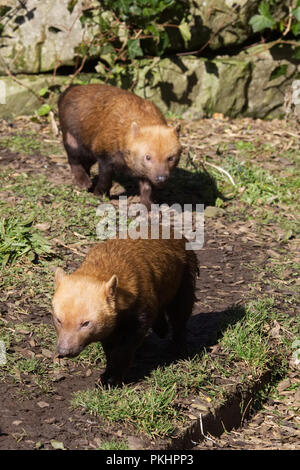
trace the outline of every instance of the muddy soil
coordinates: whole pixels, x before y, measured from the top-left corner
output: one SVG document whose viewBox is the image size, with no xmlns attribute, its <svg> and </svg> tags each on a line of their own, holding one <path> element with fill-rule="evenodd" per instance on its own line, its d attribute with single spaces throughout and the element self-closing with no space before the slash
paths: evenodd
<svg viewBox="0 0 300 470">
<path fill-rule="evenodd" d="M 52 393 L 44 393 L 32 388 L 30 381 L 21 385 L 8 378 L 5 382 L 0 382 L 0 449 L 16 449 L 53 448 L 53 441 L 63 442 L 66 449 L 96 449 L 103 440 L 110 440 L 114 437 L 132 442 L 133 448 L 159 448 L 159 443 L 137 434 L 133 428 L 104 423 L 100 417 L 92 416 L 79 409 L 74 410 L 69 406 L 72 392 L 93 386 L 103 370 L 88 370 L 83 367 L 69 365 L 68 373 L 54 382 Z M 219 336 L 228 323 L 233 321 L 231 313 L 233 308 L 239 313 L 236 318 L 243 316 L 243 304 L 254 295 L 248 288 L 256 274 L 248 265 L 255 263 L 263 266 L 268 257 L 267 251 L 270 247 L 262 244 L 256 235 L 255 223 L 243 220 L 230 220 L 225 213 L 216 218 L 207 219 L 205 225 L 205 243 L 203 248 L 197 252 L 200 270 L 196 293 L 197 300 L 189 326 L 188 337 L 189 353 L 193 354 L 216 344 Z M 25 172 L 29 175 L 37 173 L 45 173 L 50 180 L 58 184 L 70 183 L 69 169 L 64 159 L 54 159 L 39 154 L 27 156 L 1 149 L 0 154 L 0 166 L 12 168 L 17 172 Z M 159 340 L 151 333 L 139 351 L 128 378 L 129 382 L 141 381 L 153 368 L 176 360 L 168 350 L 167 340 Z M 42 309 L 36 311 L 33 306 L 30 319 L 34 322 L 51 322 L 49 312 Z M 13 302 L 11 298 L 10 305 L 0 302 L 0 314 L 8 319 L 13 311 Z M 14 194 L 6 194 L 4 199 L 13 198 Z M 232 439 L 230 447 L 239 448 Z M 207 442 L 198 448 L 211 447 Z M 74 266 L 80 261 L 75 255 Z M 219 444 L 223 449 L 227 445 Z M 116 184 L 115 193 L 119 191 Z M 245 442 L 240 447 L 246 447 Z"/>
</svg>

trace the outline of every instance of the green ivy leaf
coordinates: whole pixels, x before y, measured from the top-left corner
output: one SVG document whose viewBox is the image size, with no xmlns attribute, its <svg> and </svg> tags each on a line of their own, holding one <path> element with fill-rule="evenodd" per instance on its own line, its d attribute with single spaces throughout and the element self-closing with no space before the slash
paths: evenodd
<svg viewBox="0 0 300 470">
<path fill-rule="evenodd" d="M 271 20 L 262 15 L 255 15 L 250 19 L 249 24 L 252 26 L 253 32 L 259 32 L 263 30 L 268 28 L 272 29 L 274 27 L 275 23 L 275 21 L 273 20 Z"/>
<path fill-rule="evenodd" d="M 48 115 L 52 108 L 49 104 L 44 104 L 37 110 L 37 114 L 40 116 L 43 116 Z"/>
<path fill-rule="evenodd" d="M 271 73 L 269 79 L 270 81 L 276 79 L 281 76 L 286 74 L 287 70 L 287 64 L 282 64 L 274 69 Z"/>
<path fill-rule="evenodd" d="M 261 2 L 258 9 L 262 16 L 263 16 L 271 21 L 275 22 L 274 19 L 271 14 L 269 9 L 269 5 L 265 2 Z"/>
<path fill-rule="evenodd" d="M 71 13 L 72 13 L 75 7 L 78 2 L 78 0 L 69 0 L 67 6 L 68 11 Z"/>
<path fill-rule="evenodd" d="M 300 34 L 300 22 L 297 23 L 293 25 L 292 25 L 291 29 L 294 35 L 297 36 Z"/>
<path fill-rule="evenodd" d="M 46 87 L 43 88 L 38 91 L 39 96 L 43 96 L 47 94 L 48 90 L 48 88 Z"/>
<path fill-rule="evenodd" d="M 140 46 L 140 41 L 139 39 L 135 39 L 133 40 L 129 39 L 127 44 L 128 48 L 128 54 L 130 59 L 134 59 L 134 58 L 143 56 L 143 52 Z"/>
<path fill-rule="evenodd" d="M 295 8 L 293 11 L 292 9 L 292 15 L 298 20 L 296 21 L 300 21 L 300 7 Z"/>
<path fill-rule="evenodd" d="M 190 42 L 191 36 L 191 34 L 190 29 L 186 21 L 182 21 L 180 25 L 179 26 L 179 30 L 184 41 L 184 42 L 186 46 L 189 40 Z"/>
<path fill-rule="evenodd" d="M 255 15 L 250 19 L 249 24 L 251 25 L 254 32 L 259 32 L 263 30 L 268 28 L 272 29 L 276 24 L 276 22 L 273 17 L 271 13 L 270 14 L 269 5 L 265 2 L 261 2 L 258 9 L 260 14 L 261 15 Z"/>
</svg>

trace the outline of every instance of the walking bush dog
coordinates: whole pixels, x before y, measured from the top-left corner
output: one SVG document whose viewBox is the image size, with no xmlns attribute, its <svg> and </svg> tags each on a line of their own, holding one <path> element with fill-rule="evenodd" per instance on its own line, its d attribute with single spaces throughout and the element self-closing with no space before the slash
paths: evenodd
<svg viewBox="0 0 300 470">
<path fill-rule="evenodd" d="M 57 269 L 55 276 L 55 293 L 53 299 L 53 317 L 58 336 L 57 349 L 58 357 L 72 357 L 77 355 L 91 342 L 101 341 L 107 360 L 106 369 L 101 378 L 104 384 L 121 384 L 137 350 L 150 328 L 162 338 L 167 334 L 169 324 L 172 329 L 172 340 L 178 352 L 186 352 L 186 324 L 193 308 L 197 261 L 195 253 L 191 250 L 185 250 L 186 239 L 174 239 L 174 232 L 169 239 L 112 239 L 104 243 L 96 244 L 90 251 L 80 267 L 70 275 L 66 274 L 61 268 Z"/>
<path fill-rule="evenodd" d="M 67 89 L 60 97 L 58 106 L 64 146 L 68 155 L 68 159 L 75 182 L 80 188 L 89 188 L 93 185 L 90 176 L 90 167 L 98 161 L 99 173 L 94 190 L 95 195 L 108 194 L 112 185 L 113 173 L 128 172 L 139 179 L 141 201 L 149 210 L 152 202 L 152 186 L 158 187 L 162 185 L 168 180 L 170 173 L 180 160 L 181 147 L 178 139 L 180 127 L 173 128 L 168 126 L 166 121 L 160 110 L 150 101 L 143 99 L 128 91 L 107 85 L 92 84 L 73 86 Z"/>
</svg>

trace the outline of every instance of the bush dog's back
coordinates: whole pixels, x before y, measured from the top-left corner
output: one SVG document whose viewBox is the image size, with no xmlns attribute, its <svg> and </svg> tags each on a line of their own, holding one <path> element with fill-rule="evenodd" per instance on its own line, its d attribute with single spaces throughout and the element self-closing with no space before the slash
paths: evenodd
<svg viewBox="0 0 300 470">
<path fill-rule="evenodd" d="M 86 188 L 91 187 L 90 170 L 92 164 L 98 161 L 99 167 L 99 173 L 94 192 L 97 196 L 110 191 L 112 183 L 113 172 L 128 170 L 139 179 L 141 196 L 141 201 L 149 207 L 152 201 L 151 194 L 153 186 L 159 186 L 167 181 L 172 170 L 178 163 L 180 157 L 181 147 L 178 139 L 179 127 L 175 128 L 169 127 L 160 110 L 150 101 L 143 99 L 128 91 L 108 85 L 91 84 L 73 86 L 67 89 L 61 96 L 59 100 L 59 115 L 63 136 L 63 140 L 68 156 L 75 182 L 81 187 Z"/>
<path fill-rule="evenodd" d="M 186 239 L 173 240 L 130 240 L 110 240 L 105 243 L 96 244 L 90 251 L 81 266 L 72 275 L 66 275 L 59 267 L 56 273 L 56 290 L 53 300 L 53 316 L 58 335 L 58 355 L 63 356 L 73 356 L 79 354 L 86 345 L 94 341 L 101 341 L 107 357 L 107 368 L 102 377 L 102 381 L 114 384 L 122 381 L 137 348 L 151 327 L 160 336 L 165 336 L 168 328 L 167 317 L 173 331 L 173 340 L 178 351 L 185 350 L 186 323 L 192 311 L 197 264 L 195 252 L 185 250 Z"/>
</svg>

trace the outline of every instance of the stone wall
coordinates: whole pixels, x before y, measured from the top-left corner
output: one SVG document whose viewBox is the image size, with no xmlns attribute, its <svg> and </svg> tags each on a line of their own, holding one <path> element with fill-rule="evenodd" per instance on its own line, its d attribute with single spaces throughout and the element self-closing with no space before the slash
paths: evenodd
<svg viewBox="0 0 300 470">
<path fill-rule="evenodd" d="M 191 35 L 189 43 L 185 46 L 179 35 L 174 34 L 170 49 L 178 51 L 167 58 L 141 61 L 142 65 L 139 69 L 135 92 L 156 102 L 164 112 L 168 111 L 190 118 L 197 118 L 211 115 L 215 112 L 230 116 L 277 117 L 282 115 L 285 97 L 291 88 L 292 83 L 300 77 L 299 61 L 293 60 L 291 47 L 267 44 L 245 48 L 232 56 L 232 47 L 238 47 L 253 34 L 248 21 L 256 11 L 260 0 L 213 0 L 209 1 L 189 0 L 190 6 L 189 24 Z M 67 8 L 68 0 L 27 0 L 23 9 L 17 0 L 4 0 L 1 4 L 12 6 L 11 17 L 6 19 L 5 32 L 0 38 L 0 117 L 9 118 L 16 115 L 32 113 L 40 105 L 36 96 L 28 91 L 30 87 L 37 92 L 43 87 L 52 84 L 65 84 L 69 78 L 52 73 L 60 65 L 74 65 L 76 47 L 84 40 L 94 35 L 92 29 L 80 22 L 82 0 L 79 1 L 71 13 Z M 215 51 L 215 58 L 202 58 L 200 54 L 180 55 L 186 46 L 190 51 L 198 51 L 209 42 L 210 49 Z M 277 11 L 278 19 L 283 15 L 286 2 L 277 0 L 278 6 Z M 275 71 L 283 66 L 284 73 L 277 77 Z M 11 77 L 7 76 L 8 71 L 16 76 L 18 83 Z M 95 78 L 95 73 L 89 76 Z"/>
</svg>

